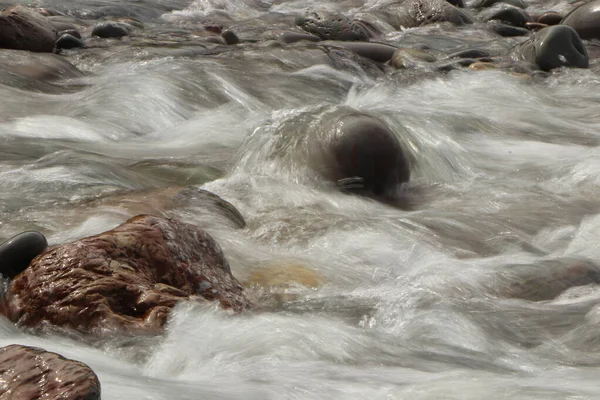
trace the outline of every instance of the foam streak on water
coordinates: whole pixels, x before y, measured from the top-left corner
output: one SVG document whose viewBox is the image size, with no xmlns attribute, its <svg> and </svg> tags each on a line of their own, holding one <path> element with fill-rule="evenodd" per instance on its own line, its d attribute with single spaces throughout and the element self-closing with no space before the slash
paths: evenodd
<svg viewBox="0 0 600 400">
<path fill-rule="evenodd" d="M 88 74 L 66 80 L 50 89 L 32 80 L 34 91 L 11 83 L 0 83 L 0 240 L 29 228 L 43 231 L 53 245 L 110 229 L 138 212 L 117 201 L 90 202 L 99 195 L 177 185 L 193 185 L 215 192 L 236 206 L 248 221 L 243 231 L 190 206 L 168 210 L 169 215 L 203 226 L 220 242 L 235 275 L 243 282 L 264 264 L 297 262 L 315 271 L 325 284 L 316 289 L 297 288 L 294 296 L 240 316 L 211 307 L 183 304 L 177 307 L 163 337 L 154 338 L 120 338 L 96 344 L 57 336 L 35 336 L 21 331 L 4 319 L 0 320 L 0 346 L 16 343 L 39 346 L 88 363 L 100 376 L 104 399 L 462 399 L 600 399 L 600 292 L 594 284 L 554 293 L 548 272 L 565 273 L 574 262 L 600 263 L 600 119 L 600 82 L 596 70 L 563 70 L 537 81 L 499 71 L 455 71 L 425 79 L 403 80 L 392 74 L 373 76 L 306 61 L 323 56 L 307 45 L 284 53 L 274 46 L 221 56 L 179 56 L 149 48 L 129 52 L 125 43 L 114 50 L 100 49 L 88 57 L 73 55 L 68 59 Z M 365 113 L 386 121 L 407 150 L 413 167 L 411 183 L 403 191 L 412 207 L 399 207 L 341 193 L 307 167 L 310 138 L 325 134 L 337 116 L 351 112 Z M 188 4 L 153 0 L 131 6 L 136 15 L 180 27 L 225 14 L 237 21 L 250 21 L 270 10 L 284 13 L 317 5 L 333 10 L 368 10 L 381 2 L 280 2 L 201 0 Z M 550 299 L 527 299 L 516 285 L 537 276 Z M 81 1 L 73 15 L 88 15 L 118 3 Z M 553 2 L 550 8 L 565 11 L 567 2 Z M 252 31 L 251 21 L 238 29 Z M 66 10 L 70 4 L 57 3 L 56 8 Z M 442 45 L 453 51 L 454 40 Z"/>
</svg>

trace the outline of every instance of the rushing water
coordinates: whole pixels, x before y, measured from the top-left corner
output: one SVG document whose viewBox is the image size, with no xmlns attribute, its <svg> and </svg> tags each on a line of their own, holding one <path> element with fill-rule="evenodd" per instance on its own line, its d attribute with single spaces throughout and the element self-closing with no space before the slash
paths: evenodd
<svg viewBox="0 0 600 400">
<path fill-rule="evenodd" d="M 553 299 L 540 301 L 515 294 L 515 285 L 539 278 L 542 287 L 548 271 L 563 271 L 574 262 L 600 262 L 600 67 L 593 57 L 589 70 L 561 70 L 533 77 L 500 71 L 457 70 L 442 74 L 424 68 L 403 72 L 362 69 L 354 62 L 335 69 L 315 44 L 303 43 L 287 46 L 248 44 L 220 54 L 207 54 L 189 34 L 203 21 L 225 22 L 243 38 L 257 38 L 269 26 L 279 27 L 291 18 L 285 15 L 318 7 L 364 16 L 383 1 L 271 2 L 228 0 L 145 0 L 133 3 L 84 0 L 36 3 L 78 17 L 86 26 L 104 15 L 134 15 L 147 25 L 142 38 L 101 41 L 87 49 L 63 53 L 83 74 L 73 72 L 52 83 L 29 75 L 2 75 L 0 87 L 0 241 L 24 230 L 41 230 L 53 245 L 102 232 L 141 212 L 162 213 L 202 226 L 220 242 L 237 278 L 248 285 L 249 294 L 261 307 L 238 316 L 212 307 L 183 304 L 176 309 L 163 337 L 154 338 L 117 338 L 97 345 L 63 337 L 30 335 L 0 319 L 0 345 L 15 343 L 39 346 L 88 363 L 100 377 L 104 399 L 596 399 L 600 397 L 600 293 L 594 284 L 572 288 Z M 357 111 L 384 120 L 399 137 L 411 159 L 412 180 L 397 193 L 404 200 L 394 205 L 342 193 L 307 167 L 308 141 L 323 136 L 334 119 Z M 438 25 L 401 32 L 387 32 L 384 39 L 397 45 L 428 44 L 433 50 L 447 53 L 467 47 L 485 48 L 499 55 L 521 39 L 502 39 L 486 33 L 479 25 L 460 28 Z M 191 204 L 174 208 L 162 207 L 157 189 L 171 186 L 195 186 L 208 189 L 234 204 L 248 221 L 242 231 Z M 320 283 L 318 287 L 260 288 L 252 274 L 274 266 L 297 270 Z M 571 9 L 567 1 L 531 2 L 532 11 Z M 587 43 L 591 55 L 598 54 L 597 44 Z"/>
</svg>

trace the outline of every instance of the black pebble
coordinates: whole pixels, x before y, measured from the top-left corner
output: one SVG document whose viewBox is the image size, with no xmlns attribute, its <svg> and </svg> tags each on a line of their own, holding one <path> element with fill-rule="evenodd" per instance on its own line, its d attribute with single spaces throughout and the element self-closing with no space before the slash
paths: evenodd
<svg viewBox="0 0 600 400">
<path fill-rule="evenodd" d="M 34 258 L 44 252 L 48 246 L 46 238 L 40 232 L 32 231 L 29 231 L 18 234 L 0 245 L 0 272 L 4 277 L 13 278 L 26 269 Z"/>
<path fill-rule="evenodd" d="M 83 41 L 70 34 L 64 33 L 66 34 L 61 35 L 57 41 L 56 42 L 56 48 L 61 49 L 65 49 L 80 48 L 85 47 Z"/>
</svg>

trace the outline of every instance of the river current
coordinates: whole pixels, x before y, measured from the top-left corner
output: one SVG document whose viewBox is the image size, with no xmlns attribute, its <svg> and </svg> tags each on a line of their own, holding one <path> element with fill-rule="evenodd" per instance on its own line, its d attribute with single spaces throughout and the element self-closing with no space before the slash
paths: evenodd
<svg viewBox="0 0 600 400">
<path fill-rule="evenodd" d="M 243 39 L 290 19 L 283 16 L 318 8 L 364 16 L 381 1 L 142 0 L 128 3 L 109 0 L 58 1 L 35 3 L 92 23 L 105 15 L 132 15 L 145 23 L 142 37 L 100 41 L 86 49 L 63 52 L 63 56 L 83 72 L 52 81 L 1 78 L 0 86 L 0 242 L 24 230 L 41 230 L 53 245 L 109 230 L 137 213 L 162 213 L 203 227 L 220 243 L 235 275 L 260 307 L 238 316 L 212 306 L 181 304 L 174 312 L 162 337 L 120 338 L 94 343 L 58 335 L 32 335 L 0 319 L 0 344 L 36 345 L 86 363 L 99 375 L 104 400 L 267 399 L 600 399 L 600 291 L 595 284 L 574 287 L 551 298 L 536 299 L 514 294 L 519 284 L 543 285 L 548 270 L 563 270 L 573 263 L 600 263 L 600 63 L 592 56 L 589 69 L 561 69 L 533 76 L 496 70 L 476 71 L 464 68 L 442 74 L 421 67 L 410 71 L 371 71 L 350 63 L 341 69 L 320 61 L 314 44 L 303 42 L 288 47 L 244 43 L 237 49 L 208 55 L 188 34 L 208 20 L 227 24 Z M 397 190 L 402 202 L 389 204 L 342 192 L 307 168 L 305 138 L 315 135 L 343 113 L 364 113 L 384 121 L 398 136 L 411 160 L 411 181 Z M 426 44 L 435 51 L 448 53 L 466 48 L 481 48 L 500 54 L 522 39 L 482 35 L 480 28 L 441 25 L 385 33 L 385 41 L 398 45 Z M 199 187 L 213 192 L 237 206 L 248 226 L 241 230 L 193 205 L 163 207 L 160 192 L 173 186 Z M 565 12 L 572 8 L 566 1 L 530 2 L 531 10 Z M 284 268 L 298 275 L 282 286 L 270 285 L 269 272 Z M 599 54 L 597 43 L 587 42 L 590 55 Z"/>
</svg>

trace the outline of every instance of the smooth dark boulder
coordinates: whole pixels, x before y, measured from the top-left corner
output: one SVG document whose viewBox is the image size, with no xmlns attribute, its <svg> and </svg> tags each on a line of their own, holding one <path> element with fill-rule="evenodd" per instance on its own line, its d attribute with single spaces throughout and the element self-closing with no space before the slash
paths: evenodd
<svg viewBox="0 0 600 400">
<path fill-rule="evenodd" d="M 582 39 L 600 39 L 600 0 L 594 0 L 582 5 L 569 13 L 565 17 L 562 21 L 561 24 L 572 27 Z"/>
<path fill-rule="evenodd" d="M 119 332 L 125 334 L 156 334 L 161 332 L 171 310 L 180 300 L 217 301 L 222 307 L 239 311 L 244 310 L 249 304 L 238 281 L 233 277 L 228 263 L 220 247 L 208 233 L 197 227 L 177 220 L 139 214 L 112 230 L 53 248 L 35 259 L 30 266 L 11 282 L 6 292 L 2 309 L 9 319 L 23 327 L 41 328 L 54 326 L 104 336 Z"/>
<path fill-rule="evenodd" d="M 97 24 L 93 29 L 91 35 L 103 38 L 120 38 L 131 34 L 131 29 L 129 25 L 124 23 L 118 22 L 108 21 Z"/>
<path fill-rule="evenodd" d="M 560 24 L 563 18 L 564 17 L 560 14 L 556 12 L 547 12 L 538 17 L 537 22 L 543 24 L 550 26 L 552 26 Z"/>
<path fill-rule="evenodd" d="M 488 28 L 492 31 L 498 34 L 503 37 L 512 37 L 527 36 L 531 33 L 528 29 L 500 23 L 489 23 Z"/>
<path fill-rule="evenodd" d="M 315 35 L 324 40 L 355 41 L 368 41 L 370 36 L 368 31 L 362 23 L 352 20 L 342 15 L 324 11 L 311 13 L 305 16 L 297 16 L 295 24 L 308 33 Z"/>
<path fill-rule="evenodd" d="M 66 34 L 61 35 L 56 42 L 56 49 L 65 49 L 82 48 L 86 46 L 83 41 L 70 34 L 64 33 Z"/>
<path fill-rule="evenodd" d="M 0 15 L 0 48 L 38 52 L 53 52 L 57 34 L 56 27 L 38 12 L 27 7 L 18 5 L 4 10 Z"/>
<path fill-rule="evenodd" d="M 533 19 L 524 11 L 518 8 L 512 7 L 507 7 L 496 11 L 489 15 L 484 18 L 484 22 L 493 21 L 499 21 L 506 24 L 518 27 L 525 27 L 526 22 L 533 22 Z"/>
<path fill-rule="evenodd" d="M 93 370 L 83 363 L 78 361 L 67 359 L 58 354 L 39 348 L 13 344 L 0 349 L 0 400 L 38 400 L 42 399 L 79 400 L 101 400 L 101 387 L 100 382 Z"/>
<path fill-rule="evenodd" d="M 334 134 L 331 138 L 328 149 L 331 154 L 328 169 L 329 176 L 344 190 L 349 190 L 379 196 L 384 195 L 393 190 L 400 184 L 407 182 L 410 177 L 410 165 L 397 137 L 384 123 L 375 118 L 363 115 L 347 116 L 340 121 Z"/>
<path fill-rule="evenodd" d="M 45 236 L 39 232 L 33 231 L 28 231 L 16 235 L 0 245 L 0 274 L 5 277 L 12 278 L 25 270 L 33 259 L 44 252 L 48 246 Z"/>
<path fill-rule="evenodd" d="M 331 42 L 322 42 L 322 45 L 330 45 L 339 46 L 348 49 L 361 56 L 376 62 L 384 63 L 390 60 L 397 48 L 393 46 L 381 43 L 361 42 L 341 42 L 333 41 Z"/>
<path fill-rule="evenodd" d="M 317 42 L 322 39 L 317 36 L 306 33 L 302 33 L 290 31 L 285 31 L 278 34 L 277 33 L 277 37 L 280 41 L 284 43 L 289 44 L 305 40 L 313 42 Z"/>
<path fill-rule="evenodd" d="M 221 37 L 225 43 L 225 44 L 229 45 L 233 45 L 241 43 L 239 38 L 233 31 L 229 30 L 225 30 L 221 35 Z"/>
<path fill-rule="evenodd" d="M 537 65 L 542 70 L 547 71 L 564 66 L 569 67 L 588 68 L 588 56 L 587 51 L 583 43 L 574 29 L 568 26 L 562 25 L 557 25 L 545 28 L 537 32 L 526 41 L 516 46 L 512 51 L 512 58 L 519 60 L 524 60 Z"/>
</svg>

